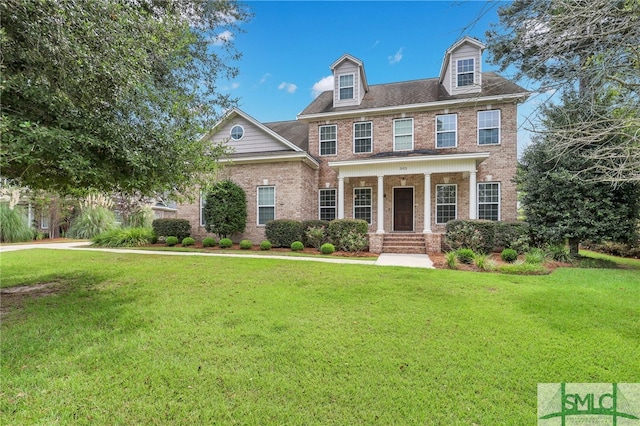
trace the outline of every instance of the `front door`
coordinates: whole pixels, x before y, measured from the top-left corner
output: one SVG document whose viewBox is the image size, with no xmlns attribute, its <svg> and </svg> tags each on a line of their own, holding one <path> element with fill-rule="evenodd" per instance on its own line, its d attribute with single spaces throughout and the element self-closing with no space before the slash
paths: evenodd
<svg viewBox="0 0 640 426">
<path fill-rule="evenodd" d="M 393 231 L 408 232 L 412 232 L 413 230 L 413 188 L 394 188 L 394 212 L 393 217 L 394 222 Z"/>
</svg>

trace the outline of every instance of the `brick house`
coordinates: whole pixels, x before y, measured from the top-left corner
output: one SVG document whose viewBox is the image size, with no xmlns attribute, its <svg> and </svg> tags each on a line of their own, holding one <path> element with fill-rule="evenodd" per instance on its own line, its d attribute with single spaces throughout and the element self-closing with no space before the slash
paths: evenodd
<svg viewBox="0 0 640 426">
<path fill-rule="evenodd" d="M 331 65 L 335 89 L 320 94 L 292 121 L 261 123 L 238 109 L 231 110 L 205 137 L 228 144 L 233 150 L 221 174 L 244 187 L 248 201 L 248 221 L 245 233 L 236 237 L 251 239 L 255 244 L 264 239 L 264 225 L 268 219 L 310 219 L 359 218 L 369 222 L 370 251 L 391 251 L 402 242 L 419 251 L 439 251 L 446 222 L 453 219 L 517 220 L 515 176 L 517 160 L 517 105 L 530 94 L 518 85 L 494 73 L 481 71 L 484 45 L 476 39 L 465 37 L 446 50 L 439 77 L 404 82 L 368 85 L 363 62 L 346 53 Z M 178 205 L 177 216 L 190 219 L 194 236 L 205 236 L 200 203 Z"/>
</svg>

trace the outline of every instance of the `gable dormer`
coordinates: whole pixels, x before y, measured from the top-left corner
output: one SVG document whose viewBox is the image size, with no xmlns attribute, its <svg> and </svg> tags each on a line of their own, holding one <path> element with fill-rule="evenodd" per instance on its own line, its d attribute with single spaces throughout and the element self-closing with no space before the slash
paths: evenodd
<svg viewBox="0 0 640 426">
<path fill-rule="evenodd" d="M 355 106 L 359 105 L 368 89 L 368 86 L 363 63 L 356 58 L 347 54 L 345 54 L 331 65 L 334 83 L 333 98 L 333 107 L 350 106 Z"/>
<path fill-rule="evenodd" d="M 450 47 L 445 53 L 439 79 L 449 95 L 455 95 L 473 93 L 480 93 L 482 84 L 482 55 L 485 45 L 478 40 L 467 36 L 466 36 Z"/>
</svg>

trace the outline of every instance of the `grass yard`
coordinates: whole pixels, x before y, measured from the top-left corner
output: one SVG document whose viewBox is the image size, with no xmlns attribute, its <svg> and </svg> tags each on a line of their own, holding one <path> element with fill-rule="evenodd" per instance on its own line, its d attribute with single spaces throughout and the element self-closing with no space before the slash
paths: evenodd
<svg viewBox="0 0 640 426">
<path fill-rule="evenodd" d="M 48 289 L 43 297 L 2 298 L 3 309 L 14 308 L 3 314 L 1 328 L 1 363 L 0 424 L 101 424 L 392 425 L 520 425 L 536 423 L 538 382 L 640 382 L 640 274 L 638 270 L 559 269 L 547 276 L 520 276 L 453 271 L 240 258 L 183 257 L 52 250 L 28 250 L 1 254 L 1 287 L 37 286 Z"/>
</svg>

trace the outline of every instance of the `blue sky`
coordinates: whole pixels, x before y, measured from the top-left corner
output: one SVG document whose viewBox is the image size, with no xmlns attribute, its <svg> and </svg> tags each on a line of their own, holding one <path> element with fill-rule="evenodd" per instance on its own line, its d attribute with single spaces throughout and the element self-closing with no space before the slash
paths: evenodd
<svg viewBox="0 0 640 426">
<path fill-rule="evenodd" d="M 254 15 L 250 21 L 239 25 L 244 32 L 228 35 L 243 56 L 236 64 L 240 70 L 239 76 L 233 80 L 220 82 L 220 90 L 240 99 L 238 107 L 261 122 L 292 120 L 312 101 L 316 93 L 326 87 L 330 71 L 329 66 L 343 54 L 348 53 L 363 61 L 369 85 L 434 77 L 438 76 L 445 50 L 461 37 L 468 35 L 484 40 L 489 24 L 498 22 L 497 8 L 507 3 L 499 1 L 466 1 L 250 1 L 245 3 Z M 521 108 L 520 125 L 531 110 L 530 104 Z M 519 132 L 519 147 L 529 142 L 526 132 Z M 487 62 L 488 55 L 485 51 L 483 71 L 498 70 Z"/>
</svg>

